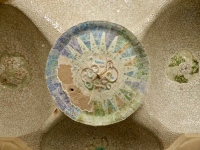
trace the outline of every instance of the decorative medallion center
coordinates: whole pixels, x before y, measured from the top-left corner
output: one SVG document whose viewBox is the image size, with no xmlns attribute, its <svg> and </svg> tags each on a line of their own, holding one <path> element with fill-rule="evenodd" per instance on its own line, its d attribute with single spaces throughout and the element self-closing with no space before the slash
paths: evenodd
<svg viewBox="0 0 200 150">
<path fill-rule="evenodd" d="M 89 68 L 84 68 L 81 73 L 81 78 L 84 83 L 85 87 L 89 90 L 96 90 L 100 91 L 105 90 L 110 90 L 112 87 L 112 83 L 116 82 L 118 77 L 118 71 L 115 67 L 112 60 L 105 61 L 103 60 L 95 60 L 91 67 Z"/>
</svg>

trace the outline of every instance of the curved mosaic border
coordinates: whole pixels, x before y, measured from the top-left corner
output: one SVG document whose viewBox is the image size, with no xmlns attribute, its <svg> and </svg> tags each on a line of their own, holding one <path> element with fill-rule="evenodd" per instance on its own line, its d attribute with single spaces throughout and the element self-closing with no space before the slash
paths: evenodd
<svg viewBox="0 0 200 150">
<path fill-rule="evenodd" d="M 141 97 L 137 100 L 129 104 L 123 111 L 119 111 L 114 114 L 106 116 L 107 119 L 103 119 L 103 117 L 97 117 L 82 119 L 85 114 L 80 108 L 72 104 L 68 95 L 63 89 L 59 79 L 57 78 L 58 74 L 57 70 L 58 66 L 58 59 L 61 54 L 63 56 L 62 51 L 69 42 L 72 36 L 84 31 L 92 30 L 97 27 L 100 29 L 115 30 L 116 33 L 130 40 L 131 43 L 134 47 L 135 52 L 138 58 L 142 63 L 138 65 L 143 71 L 139 78 L 143 78 L 141 83 L 133 83 L 128 81 L 124 84 L 131 86 L 140 90 L 142 96 L 144 93 L 146 88 L 148 72 L 149 72 L 149 64 L 147 56 L 139 42 L 133 34 L 125 28 L 117 24 L 112 23 L 103 21 L 92 21 L 90 22 L 85 22 L 71 28 L 60 37 L 56 42 L 56 43 L 51 50 L 49 54 L 46 66 L 46 80 L 48 88 L 53 99 L 60 109 L 65 114 L 74 120 L 85 124 L 97 126 L 100 125 L 106 125 L 115 123 L 121 121 L 125 119 L 138 109 L 137 108 L 141 105 L 142 101 Z M 144 77 L 143 75 L 144 72 Z"/>
</svg>

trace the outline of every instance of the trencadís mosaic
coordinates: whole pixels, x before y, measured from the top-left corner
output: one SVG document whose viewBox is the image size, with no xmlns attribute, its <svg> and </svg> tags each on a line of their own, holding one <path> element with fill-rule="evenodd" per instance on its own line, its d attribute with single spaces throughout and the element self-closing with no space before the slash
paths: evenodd
<svg viewBox="0 0 200 150">
<path fill-rule="evenodd" d="M 146 55 L 140 43 L 132 33 L 123 27 L 114 23 L 97 21 L 85 22 L 71 28 L 60 37 L 50 52 L 47 62 L 46 71 L 46 75 L 47 85 L 53 98 L 61 110 L 69 117 L 76 121 L 91 125 L 105 125 L 114 123 L 123 120 L 133 113 L 140 105 L 146 88 L 149 69 L 149 63 Z"/>
<path fill-rule="evenodd" d="M 199 71 L 199 62 L 197 60 L 190 51 L 186 50 L 182 50 L 178 52 L 171 57 L 170 64 L 168 66 L 167 70 L 166 70 L 168 78 L 173 81 L 177 82 L 181 84 L 182 83 L 188 83 L 194 80 L 195 79 L 197 79 Z"/>
<path fill-rule="evenodd" d="M 26 60 L 24 56 L 23 56 L 19 53 L 15 52 L 15 53 L 10 54 L 6 51 L 5 51 L 1 53 L 0 54 L 0 84 L 5 88 L 14 89 L 18 88 L 22 88 L 26 86 L 29 82 L 31 79 L 31 68 L 29 63 L 28 60 Z"/>
</svg>

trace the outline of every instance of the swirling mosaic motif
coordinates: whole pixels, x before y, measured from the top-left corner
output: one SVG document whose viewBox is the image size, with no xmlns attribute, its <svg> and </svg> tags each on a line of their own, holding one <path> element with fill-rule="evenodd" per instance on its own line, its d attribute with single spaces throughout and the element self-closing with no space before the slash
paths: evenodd
<svg viewBox="0 0 200 150">
<path fill-rule="evenodd" d="M 91 68 L 84 68 L 81 73 L 81 78 L 84 83 L 86 88 L 88 88 L 88 90 L 98 89 L 98 91 L 105 90 L 110 90 L 111 88 L 111 83 L 113 83 L 117 81 L 118 75 L 118 70 L 115 68 L 113 63 L 112 60 L 109 60 L 105 62 L 103 61 L 95 60 L 95 63 L 98 63 L 92 65 Z M 100 70 L 102 67 L 101 68 L 96 64 L 100 64 L 104 64 L 104 68 L 101 72 Z"/>
<path fill-rule="evenodd" d="M 60 37 L 50 52 L 49 55 L 46 68 L 46 75 L 47 85 L 53 98 L 61 110 L 68 116 L 74 120 L 87 124 L 94 125 L 105 125 L 114 123 L 123 120 L 133 113 L 138 108 L 142 101 L 142 98 L 145 92 L 149 69 L 149 62 L 146 54 L 139 42 L 133 34 L 122 26 L 113 23 L 97 21 L 92 22 L 86 22 L 78 25 L 70 29 Z"/>
</svg>

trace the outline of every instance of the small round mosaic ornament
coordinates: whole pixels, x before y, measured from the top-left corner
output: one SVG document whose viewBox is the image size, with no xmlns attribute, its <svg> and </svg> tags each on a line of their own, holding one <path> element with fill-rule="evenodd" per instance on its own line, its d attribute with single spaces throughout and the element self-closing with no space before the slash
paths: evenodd
<svg viewBox="0 0 200 150">
<path fill-rule="evenodd" d="M 89 22 L 85 22 L 71 28 L 61 36 L 51 50 L 48 57 L 46 68 L 46 80 L 50 93 L 58 106 L 65 114 L 74 120 L 82 123 L 95 126 L 112 124 L 123 120 L 135 112 L 140 105 L 145 92 L 148 76 L 149 68 L 149 64 L 147 56 L 140 43 L 132 33 L 120 25 L 108 22 L 98 21 L 93 21 Z"/>
</svg>

